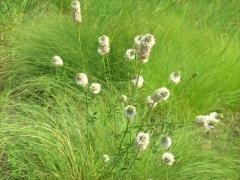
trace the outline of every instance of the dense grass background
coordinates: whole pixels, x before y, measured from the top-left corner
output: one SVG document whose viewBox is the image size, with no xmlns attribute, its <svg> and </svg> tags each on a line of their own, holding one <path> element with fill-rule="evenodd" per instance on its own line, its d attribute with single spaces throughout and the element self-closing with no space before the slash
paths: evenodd
<svg viewBox="0 0 240 180">
<path fill-rule="evenodd" d="M 24 1 L 0 1 L 1 13 L 1 57 L 0 85 L 1 89 L 0 154 L 0 178 L 5 179 L 169 179 L 239 179 L 239 173 L 239 115 L 235 112 L 239 111 L 240 93 L 240 77 L 239 16 L 240 8 L 237 1 L 157 1 L 152 0 L 132 1 L 101 0 L 81 1 L 83 21 L 79 26 L 73 24 L 69 7 L 70 1 Z M 138 92 L 137 99 L 131 102 L 137 107 L 137 119 L 131 124 L 132 128 L 124 142 L 125 147 L 129 147 L 128 156 L 119 153 L 119 141 L 127 123 L 122 114 L 123 105 L 118 99 L 121 94 L 131 95 L 129 82 L 133 75 L 133 63 L 125 61 L 124 56 L 125 51 L 133 46 L 133 39 L 137 34 L 152 33 L 158 40 L 152 51 L 149 63 L 143 66 L 144 87 Z M 141 153 L 130 170 L 128 165 L 135 160 L 135 152 L 131 142 L 138 130 L 135 126 L 139 125 L 146 111 L 145 102 L 148 95 L 161 86 L 169 87 L 172 94 L 169 101 L 161 105 L 152 113 L 151 120 L 156 125 L 150 129 L 142 128 L 152 132 L 150 148 L 145 152 Z M 83 90 L 74 84 L 75 73 L 85 71 L 92 81 L 101 82 L 103 90 L 99 96 L 89 96 L 90 137 L 85 136 L 87 127 L 86 118 L 85 98 Z M 193 122 L 197 114 L 206 114 L 213 111 L 224 113 L 224 118 L 219 126 L 209 134 L 204 134 Z M 97 38 L 103 34 L 109 35 L 111 44 L 111 52 L 108 57 L 111 69 L 110 86 L 106 83 L 101 57 L 97 54 Z M 167 167 L 160 161 L 163 150 L 159 148 L 160 136 L 168 134 L 173 138 L 173 145 L 170 150 L 176 157 L 176 163 L 171 167 Z M 169 73 L 178 70 L 182 71 L 182 82 L 177 86 L 169 83 Z M 64 61 L 64 68 L 57 69 L 50 64 L 53 55 L 60 55 Z M 104 152 L 110 155 L 112 161 L 107 165 L 103 164 L 101 159 Z"/>
</svg>

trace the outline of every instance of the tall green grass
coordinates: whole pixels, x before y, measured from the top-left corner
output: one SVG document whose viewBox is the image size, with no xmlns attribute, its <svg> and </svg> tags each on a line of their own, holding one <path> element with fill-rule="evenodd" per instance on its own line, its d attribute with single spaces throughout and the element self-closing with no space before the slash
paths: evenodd
<svg viewBox="0 0 240 180">
<path fill-rule="evenodd" d="M 1 140 L 0 153 L 0 175 L 5 179 L 149 179 L 239 179 L 239 143 L 236 142 L 240 134 L 231 132 L 231 124 L 235 122 L 231 116 L 234 111 L 238 110 L 240 94 L 239 31 L 235 26 L 237 10 L 236 1 L 217 1 L 213 2 L 203 1 L 177 3 L 173 1 L 143 1 L 139 2 L 110 0 L 106 1 L 90 0 L 92 1 L 81 1 L 83 21 L 78 27 L 72 21 L 69 9 L 69 1 L 44 1 L 40 3 L 34 1 L 21 4 L 24 11 L 33 13 L 26 17 L 25 21 L 9 34 L 14 41 L 9 48 L 2 50 L 5 56 L 1 60 L 1 107 L 0 136 Z M 124 106 L 118 99 L 121 94 L 131 95 L 130 81 L 133 77 L 134 62 L 127 62 L 124 58 L 125 51 L 133 46 L 133 39 L 137 34 L 151 33 L 156 37 L 157 42 L 152 51 L 149 62 L 143 66 L 144 87 L 138 91 L 137 99 L 131 102 L 137 107 L 137 118 L 131 125 L 131 130 L 127 135 L 123 144 L 127 151 L 123 150 L 119 152 L 119 143 L 126 126 L 126 121 L 122 114 Z M 157 107 L 152 114 L 150 120 L 155 124 L 152 128 L 138 127 L 147 110 L 145 106 L 146 97 L 156 89 L 163 86 L 169 87 L 172 96 L 169 101 Z M 86 119 L 87 111 L 85 105 L 85 98 L 83 90 L 75 85 L 74 80 L 75 74 L 83 71 L 88 74 L 91 82 L 101 82 L 103 90 L 99 96 L 89 95 L 89 119 Z M 213 111 L 222 112 L 226 117 L 220 125 L 211 134 L 204 134 L 194 123 L 194 118 L 199 114 L 205 114 Z M 104 33 L 110 37 L 111 51 L 108 57 L 110 63 L 111 77 L 107 85 L 102 64 L 102 59 L 97 53 L 97 38 Z M 160 137 L 165 134 L 170 135 L 174 141 L 170 150 L 176 157 L 176 163 L 171 167 L 166 167 L 161 160 L 161 156 L 164 151 L 159 147 Z M 139 130 L 147 130 L 151 133 L 151 142 L 149 148 L 136 157 L 132 141 Z M 179 70 L 182 72 L 182 82 L 178 85 L 174 85 L 169 82 L 169 73 Z M 51 57 L 58 54 L 64 59 L 64 67 L 59 69 L 51 66 Z M 101 156 L 106 153 L 112 159 L 107 165 L 102 162 Z M 89 136 L 85 136 L 87 127 L 91 130 Z"/>
</svg>

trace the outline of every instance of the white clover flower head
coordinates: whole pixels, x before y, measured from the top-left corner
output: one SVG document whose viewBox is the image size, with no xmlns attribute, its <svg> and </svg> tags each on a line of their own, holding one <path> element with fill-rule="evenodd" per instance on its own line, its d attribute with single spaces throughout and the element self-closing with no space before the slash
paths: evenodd
<svg viewBox="0 0 240 180">
<path fill-rule="evenodd" d="M 154 92 L 151 96 L 151 97 L 153 100 L 153 101 L 157 103 L 163 101 L 167 101 L 170 96 L 170 91 L 165 87 L 161 87 L 163 88 L 160 88 L 155 91 Z"/>
<path fill-rule="evenodd" d="M 165 152 L 164 154 L 163 152 L 162 159 L 165 163 L 165 164 L 170 166 L 173 165 L 174 161 L 175 163 L 175 158 L 173 154 L 169 152 Z"/>
<path fill-rule="evenodd" d="M 135 143 L 138 149 L 138 150 L 142 151 L 146 149 L 148 147 L 150 140 L 150 138 L 149 133 L 139 132 L 136 137 L 135 139 Z"/>
<path fill-rule="evenodd" d="M 215 112 L 213 112 L 209 114 L 209 123 L 214 123 L 212 124 L 219 123 L 221 118 L 222 118 L 222 114 Z"/>
<path fill-rule="evenodd" d="M 84 87 L 86 87 L 88 83 L 88 78 L 86 74 L 84 73 L 77 73 L 75 80 L 77 85 Z"/>
<path fill-rule="evenodd" d="M 207 115 L 200 115 L 196 117 L 196 123 L 201 126 L 203 126 L 206 130 L 210 131 L 209 130 L 213 129 L 215 124 L 219 123 L 222 116 L 221 114 L 214 112 L 211 113 Z"/>
<path fill-rule="evenodd" d="M 53 66 L 54 65 L 58 67 L 64 66 L 63 65 L 63 61 L 60 56 L 54 56 L 52 59 Z"/>
<path fill-rule="evenodd" d="M 103 154 L 102 159 L 104 163 L 108 163 L 110 160 L 109 156 L 107 154 Z"/>
<path fill-rule="evenodd" d="M 136 109 L 133 105 L 129 105 L 125 107 L 124 110 L 124 114 L 126 118 L 131 120 L 135 118 L 136 114 Z"/>
<path fill-rule="evenodd" d="M 203 127 L 205 128 L 205 132 L 211 131 L 210 130 L 215 128 L 214 125 L 213 125 L 208 122 L 206 123 L 204 123 Z"/>
<path fill-rule="evenodd" d="M 103 35 L 99 37 L 98 40 L 100 46 L 109 46 L 109 37 L 105 35 Z"/>
<path fill-rule="evenodd" d="M 155 103 L 151 96 L 148 96 L 147 99 L 147 105 L 149 108 L 153 108 L 157 105 L 156 101 Z"/>
<path fill-rule="evenodd" d="M 205 132 L 209 132 L 210 130 L 215 128 L 214 125 L 217 121 L 218 122 L 219 121 L 214 118 L 216 117 L 212 117 L 209 115 L 200 115 L 196 117 L 196 122 L 198 125 L 203 127 L 205 131 Z"/>
<path fill-rule="evenodd" d="M 110 52 L 110 48 L 108 47 L 99 47 L 98 50 L 98 54 L 102 56 L 108 54 Z"/>
<path fill-rule="evenodd" d="M 172 141 L 170 137 L 169 136 L 166 136 L 162 137 L 162 138 L 160 143 L 162 148 L 167 149 L 169 149 L 172 143 Z"/>
<path fill-rule="evenodd" d="M 205 115 L 198 115 L 195 120 L 198 125 L 203 126 L 206 124 L 208 124 L 209 118 L 209 116 Z"/>
<path fill-rule="evenodd" d="M 149 34 L 147 34 L 143 36 L 141 40 L 142 44 L 151 48 L 155 45 L 156 41 L 153 35 Z"/>
<path fill-rule="evenodd" d="M 147 63 L 149 58 L 150 54 L 152 48 L 156 42 L 156 41 L 153 35 L 149 34 L 145 34 L 147 35 L 139 35 L 134 38 L 134 46 L 136 50 L 137 57 L 143 64 Z"/>
<path fill-rule="evenodd" d="M 143 77 L 139 75 L 140 76 L 135 76 L 137 77 L 132 80 L 133 85 L 137 87 L 137 88 L 141 88 L 143 85 L 144 81 Z"/>
<path fill-rule="evenodd" d="M 82 20 L 81 15 L 81 11 L 80 2 L 77 0 L 73 0 L 71 4 L 71 7 L 73 19 L 76 24 L 79 24 Z"/>
<path fill-rule="evenodd" d="M 139 57 L 140 61 L 147 62 L 148 59 L 150 55 L 151 49 L 151 48 L 145 46 L 144 47 L 141 43 L 138 49 L 138 59 Z"/>
<path fill-rule="evenodd" d="M 135 37 L 134 40 L 134 45 L 135 49 L 138 49 L 140 45 L 142 37 L 143 37 L 143 35 L 139 35 Z"/>
<path fill-rule="evenodd" d="M 201 126 L 205 129 L 205 132 L 209 132 L 212 129 L 214 129 L 216 124 L 220 122 L 220 120 L 222 117 L 222 115 L 216 112 L 213 112 L 207 115 L 200 115 L 196 117 L 196 123 Z"/>
<path fill-rule="evenodd" d="M 99 94 L 101 90 L 101 85 L 98 83 L 92 83 L 90 86 L 90 91 L 94 94 Z"/>
<path fill-rule="evenodd" d="M 149 59 L 147 58 L 145 59 L 141 59 L 141 63 L 143 64 L 147 63 Z"/>
<path fill-rule="evenodd" d="M 176 71 L 178 72 L 172 72 L 170 75 L 170 81 L 174 83 L 174 84 L 178 84 L 181 80 L 181 75 L 180 71 Z"/>
<path fill-rule="evenodd" d="M 125 95 L 121 95 L 120 97 L 120 101 L 124 103 L 127 103 L 128 101 L 128 97 Z"/>
<path fill-rule="evenodd" d="M 126 59 L 130 61 L 135 59 L 136 57 L 136 50 L 134 49 L 129 49 L 127 50 L 125 55 Z"/>
<path fill-rule="evenodd" d="M 109 53 L 110 52 L 109 37 L 105 35 L 103 35 L 99 37 L 98 40 L 99 45 L 98 49 L 98 53 L 101 55 L 105 55 Z"/>
</svg>

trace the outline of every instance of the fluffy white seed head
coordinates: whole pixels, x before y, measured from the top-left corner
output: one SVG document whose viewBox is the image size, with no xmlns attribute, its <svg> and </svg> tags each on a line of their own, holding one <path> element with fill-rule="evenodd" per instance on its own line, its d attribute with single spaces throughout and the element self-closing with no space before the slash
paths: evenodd
<svg viewBox="0 0 240 180">
<path fill-rule="evenodd" d="M 148 96 L 147 99 L 147 106 L 150 108 L 152 108 L 156 106 L 157 105 L 156 101 L 155 103 L 151 96 Z"/>
<path fill-rule="evenodd" d="M 141 42 L 143 46 L 147 46 L 151 48 L 155 45 L 156 41 L 153 35 L 149 34 L 144 35 L 141 39 Z"/>
<path fill-rule="evenodd" d="M 135 59 L 136 57 L 136 50 L 134 49 L 129 49 L 127 50 L 125 55 L 126 59 L 130 61 Z"/>
<path fill-rule="evenodd" d="M 147 63 L 149 58 L 150 54 L 152 48 L 155 43 L 155 38 L 150 34 L 145 34 L 147 35 L 142 35 L 135 37 L 135 47 L 137 51 L 138 58 L 140 59 L 142 63 Z"/>
<path fill-rule="evenodd" d="M 152 100 L 156 103 L 163 101 L 167 101 L 170 96 L 170 91 L 165 87 L 161 87 L 163 88 L 160 88 L 155 91 L 154 92 L 151 96 Z"/>
<path fill-rule="evenodd" d="M 63 66 L 63 61 L 60 56 L 54 56 L 52 59 L 52 61 L 53 65 L 58 66 L 58 67 Z"/>
<path fill-rule="evenodd" d="M 107 154 L 103 154 L 102 159 L 104 163 L 108 163 L 110 160 L 109 156 Z"/>
<path fill-rule="evenodd" d="M 81 11 L 80 2 L 77 0 L 73 0 L 71 4 L 71 7 L 73 19 L 75 23 L 79 24 L 82 20 L 81 15 Z"/>
<path fill-rule="evenodd" d="M 129 105 L 125 107 L 124 110 L 124 114 L 126 118 L 131 120 L 135 118 L 136 114 L 136 108 L 134 106 L 130 105 Z"/>
<path fill-rule="evenodd" d="M 170 137 L 169 136 L 166 136 L 162 137 L 162 138 L 160 143 L 162 148 L 166 149 L 170 148 L 170 147 L 172 143 L 172 141 Z"/>
<path fill-rule="evenodd" d="M 98 53 L 101 55 L 105 55 L 109 53 L 110 52 L 109 37 L 105 35 L 103 35 L 99 37 L 98 40 L 99 45 L 98 49 Z"/>
<path fill-rule="evenodd" d="M 215 112 L 213 112 L 209 114 L 209 123 L 213 123 L 214 124 L 219 123 L 221 118 L 222 118 L 222 114 Z"/>
<path fill-rule="evenodd" d="M 135 143 L 138 149 L 138 150 L 142 151 L 146 149 L 148 147 L 150 139 L 150 137 L 148 133 L 140 132 L 139 132 L 136 137 L 135 139 Z"/>
<path fill-rule="evenodd" d="M 141 40 L 143 36 L 144 35 L 139 35 L 135 37 L 134 40 L 134 47 L 137 51 L 140 45 L 141 41 Z"/>
<path fill-rule="evenodd" d="M 220 120 L 222 117 L 222 115 L 218 113 L 214 112 L 211 113 L 207 115 L 201 115 L 197 116 L 195 120 L 198 125 L 202 126 L 205 130 L 205 132 L 209 132 L 210 130 L 215 128 L 215 125 L 220 122 Z"/>
<path fill-rule="evenodd" d="M 90 86 L 90 91 L 95 94 L 99 94 L 101 90 L 101 85 L 98 83 L 92 83 Z"/>
<path fill-rule="evenodd" d="M 142 76 L 135 76 L 137 77 L 132 80 L 133 85 L 137 87 L 137 88 L 141 88 L 143 86 L 144 80 Z"/>
<path fill-rule="evenodd" d="M 77 85 L 84 87 L 86 87 L 88 83 L 88 78 L 86 74 L 84 73 L 77 73 L 75 80 Z"/>
<path fill-rule="evenodd" d="M 208 119 L 209 119 L 207 115 L 198 115 L 195 120 L 198 125 L 203 126 L 207 123 L 208 123 Z"/>
<path fill-rule="evenodd" d="M 120 101 L 124 103 L 127 103 L 128 101 L 128 97 L 125 95 L 121 95 L 120 97 Z"/>
<path fill-rule="evenodd" d="M 210 130 L 215 128 L 214 125 L 213 125 L 208 122 L 209 123 L 204 123 L 203 128 L 204 126 L 205 132 L 211 131 Z"/>
<path fill-rule="evenodd" d="M 172 72 L 170 75 L 170 81 L 174 83 L 174 84 L 178 84 L 181 80 L 181 75 L 180 71 L 176 71 L 178 72 Z"/>
<path fill-rule="evenodd" d="M 173 165 L 174 161 L 175 163 L 175 158 L 173 154 L 168 152 L 165 152 L 164 154 L 163 152 L 162 159 L 163 160 L 165 164 L 170 166 Z"/>
<path fill-rule="evenodd" d="M 141 63 L 143 64 L 147 63 L 149 59 L 147 58 L 145 59 L 141 59 Z"/>
<path fill-rule="evenodd" d="M 98 50 L 98 54 L 102 56 L 108 54 L 110 52 L 110 48 L 108 47 L 99 47 Z"/>
<path fill-rule="evenodd" d="M 99 37 L 98 40 L 100 46 L 109 46 L 109 37 L 105 35 L 103 35 Z"/>
</svg>

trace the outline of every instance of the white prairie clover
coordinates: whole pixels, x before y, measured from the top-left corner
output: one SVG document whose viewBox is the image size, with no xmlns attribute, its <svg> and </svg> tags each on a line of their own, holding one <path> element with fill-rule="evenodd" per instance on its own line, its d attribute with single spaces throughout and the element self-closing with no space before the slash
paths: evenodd
<svg viewBox="0 0 240 180">
<path fill-rule="evenodd" d="M 120 101 L 124 103 L 127 103 L 128 101 L 128 97 L 125 95 L 121 95 L 120 97 Z"/>
<path fill-rule="evenodd" d="M 204 126 L 206 124 L 215 124 L 219 122 L 221 117 L 222 117 L 222 115 L 218 113 L 214 112 L 211 113 L 207 115 L 200 115 L 196 117 L 196 123 L 199 125 Z"/>
<path fill-rule="evenodd" d="M 195 120 L 198 125 L 203 126 L 207 123 L 208 123 L 208 116 L 206 115 L 198 115 Z"/>
<path fill-rule="evenodd" d="M 110 160 L 109 156 L 107 154 L 103 154 L 102 159 L 104 163 L 108 163 Z"/>
<path fill-rule="evenodd" d="M 136 108 L 134 106 L 130 105 L 129 105 L 125 107 L 124 110 L 124 114 L 127 119 L 131 119 L 130 120 L 135 118 L 136 114 Z"/>
<path fill-rule="evenodd" d="M 73 0 L 71 4 L 71 7 L 73 19 L 76 24 L 79 24 L 82 20 L 81 15 L 81 11 L 80 2 L 77 0 Z"/>
<path fill-rule="evenodd" d="M 209 123 L 206 123 L 202 126 L 205 128 L 205 132 L 211 131 L 210 130 L 215 128 L 214 125 L 213 125 Z"/>
<path fill-rule="evenodd" d="M 221 118 L 222 118 L 222 114 L 215 112 L 213 112 L 209 114 L 209 123 L 219 123 Z"/>
<path fill-rule="evenodd" d="M 90 91 L 95 94 L 99 94 L 101 90 L 101 85 L 98 83 L 92 83 L 90 86 Z"/>
<path fill-rule="evenodd" d="M 160 143 L 162 148 L 166 149 L 170 148 L 170 147 L 172 143 L 171 138 L 168 136 L 164 136 L 163 138 L 162 136 L 161 142 L 162 143 Z"/>
<path fill-rule="evenodd" d="M 137 55 L 139 59 L 142 63 L 144 63 L 148 62 L 148 59 L 150 55 L 151 50 L 155 43 L 155 39 L 152 34 L 147 34 L 145 35 L 140 35 L 135 37 L 134 42 L 135 47 L 137 52 Z"/>
<path fill-rule="evenodd" d="M 158 103 L 154 102 L 151 96 L 148 96 L 147 99 L 147 106 L 150 108 L 154 108 L 157 104 Z"/>
<path fill-rule="evenodd" d="M 88 78 L 86 74 L 84 73 L 77 73 L 75 80 L 77 85 L 84 87 L 86 87 L 88 83 Z"/>
<path fill-rule="evenodd" d="M 173 164 L 175 161 L 174 155 L 172 153 L 166 152 L 164 154 L 163 152 L 162 159 L 163 160 L 165 164 L 170 166 L 173 165 Z"/>
<path fill-rule="evenodd" d="M 161 87 L 163 88 L 160 88 L 153 92 L 152 96 L 151 94 L 151 98 L 153 102 L 154 103 L 159 103 L 157 102 L 167 101 L 170 96 L 170 91 L 165 87 Z"/>
<path fill-rule="evenodd" d="M 136 57 L 136 50 L 134 49 L 129 49 L 127 50 L 125 55 L 126 59 L 130 61 L 135 59 Z"/>
<path fill-rule="evenodd" d="M 143 35 L 139 35 L 135 37 L 134 40 L 134 46 L 135 50 L 138 50 L 141 42 L 141 39 Z"/>
<path fill-rule="evenodd" d="M 142 151 L 146 149 L 147 148 L 149 144 L 150 138 L 148 133 L 140 132 L 139 132 L 136 137 L 135 139 L 135 143 L 138 149 L 138 150 Z"/>
<path fill-rule="evenodd" d="M 175 84 L 179 84 L 179 83 L 181 80 L 181 75 L 180 71 L 176 71 L 178 72 L 172 72 L 170 75 L 170 81 L 174 83 Z"/>
<path fill-rule="evenodd" d="M 108 54 L 110 52 L 109 37 L 105 35 L 103 35 L 99 37 L 98 40 L 99 45 L 98 49 L 98 53 L 103 56 L 104 55 Z"/>
<path fill-rule="evenodd" d="M 137 88 L 141 88 L 143 86 L 144 80 L 142 76 L 135 76 L 137 77 L 132 80 L 133 85 L 137 87 Z"/>
<path fill-rule="evenodd" d="M 215 128 L 215 124 L 219 123 L 220 119 L 222 116 L 221 114 L 214 112 L 211 113 L 207 115 L 201 115 L 197 116 L 195 120 L 197 124 L 205 128 L 205 132 L 211 131 L 210 130 Z"/>
<path fill-rule="evenodd" d="M 63 65 L 63 61 L 60 56 L 54 56 L 52 59 L 53 66 L 54 65 L 58 67 L 64 66 Z"/>
</svg>

